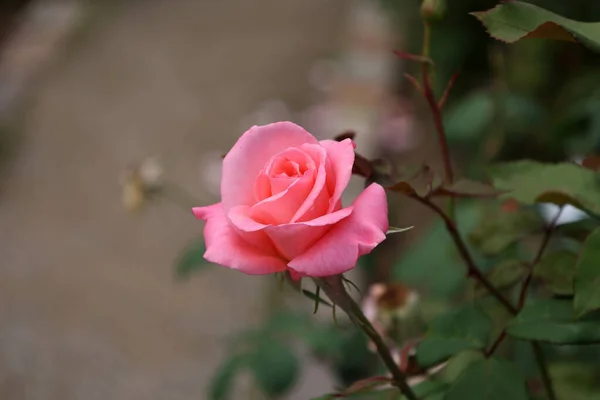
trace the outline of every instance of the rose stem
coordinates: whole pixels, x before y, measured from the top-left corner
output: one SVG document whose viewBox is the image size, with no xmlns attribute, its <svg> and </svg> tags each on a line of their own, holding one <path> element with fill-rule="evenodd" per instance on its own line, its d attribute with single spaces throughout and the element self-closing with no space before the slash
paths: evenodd
<svg viewBox="0 0 600 400">
<path fill-rule="evenodd" d="M 384 342 L 382 338 L 373 327 L 369 320 L 365 317 L 360 307 L 347 292 L 342 281 L 342 275 L 335 275 L 323 278 L 314 278 L 316 284 L 320 286 L 327 296 L 348 315 L 354 324 L 358 327 L 372 340 L 376 347 L 377 351 L 385 365 L 391 373 L 393 378 L 393 384 L 410 400 L 419 400 L 408 384 L 406 377 L 392 357 L 389 349 Z"/>
</svg>

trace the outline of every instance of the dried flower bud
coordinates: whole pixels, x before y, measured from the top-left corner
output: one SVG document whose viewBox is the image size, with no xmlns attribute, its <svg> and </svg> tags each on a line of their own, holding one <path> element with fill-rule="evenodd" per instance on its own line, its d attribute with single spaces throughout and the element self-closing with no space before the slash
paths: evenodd
<svg viewBox="0 0 600 400">
<path fill-rule="evenodd" d="M 127 171 L 122 177 L 121 182 L 123 189 L 122 194 L 123 204 L 126 209 L 131 212 L 139 211 L 151 194 L 155 192 L 161 188 L 163 181 L 163 171 L 162 167 L 155 158 L 147 158 L 138 165 Z"/>
<path fill-rule="evenodd" d="M 127 211 L 134 212 L 138 211 L 142 206 L 145 200 L 145 193 L 142 182 L 137 171 L 133 170 L 128 173 L 124 178 L 122 184 L 123 188 L 122 193 L 122 198 L 123 204 Z"/>
<path fill-rule="evenodd" d="M 383 286 L 383 288 L 376 288 L 376 292 L 378 295 L 376 299 L 377 306 L 380 311 L 380 314 L 388 315 L 400 318 L 404 318 L 411 314 L 418 302 L 418 294 L 403 284 L 401 283 L 390 283 Z"/>
<path fill-rule="evenodd" d="M 446 5 L 445 0 L 423 0 L 421 7 L 421 14 L 423 19 L 430 22 L 434 22 L 442 20 L 446 14 Z"/>
</svg>

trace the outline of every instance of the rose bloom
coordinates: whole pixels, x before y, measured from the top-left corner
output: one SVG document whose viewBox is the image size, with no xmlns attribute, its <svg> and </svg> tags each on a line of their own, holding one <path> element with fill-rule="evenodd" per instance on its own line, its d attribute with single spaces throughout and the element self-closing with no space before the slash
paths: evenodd
<svg viewBox="0 0 600 400">
<path fill-rule="evenodd" d="M 244 133 L 223 160 L 221 188 L 221 202 L 210 206 L 193 208 L 193 213 L 198 219 L 206 220 L 204 235 L 207 249 L 204 257 L 209 261 L 250 274 L 268 274 L 288 270 L 294 279 L 304 276 L 322 277 L 340 274 L 353 268 L 360 256 L 368 253 L 384 239 L 388 228 L 387 203 L 384 189 L 378 184 L 372 184 L 361 193 L 351 206 L 342 207 L 341 197 L 350 180 L 354 157 L 354 143 L 349 139 L 339 142 L 331 140 L 319 141 L 301 127 L 290 122 L 279 122 L 268 125 L 255 126 Z"/>
</svg>

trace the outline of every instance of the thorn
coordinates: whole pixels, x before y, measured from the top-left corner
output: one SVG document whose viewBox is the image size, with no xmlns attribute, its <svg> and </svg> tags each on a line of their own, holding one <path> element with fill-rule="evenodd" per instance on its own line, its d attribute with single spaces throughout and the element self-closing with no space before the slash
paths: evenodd
<svg viewBox="0 0 600 400">
<path fill-rule="evenodd" d="M 410 53 L 406 53 L 395 50 L 394 49 L 394 54 L 399 57 L 403 59 L 429 64 L 433 66 L 433 61 L 431 58 L 419 55 L 412 54 Z"/>
<path fill-rule="evenodd" d="M 404 73 L 404 75 L 408 80 L 415 88 L 418 92 L 423 93 L 423 90 L 420 84 L 417 79 L 413 76 L 407 73 Z"/>
<path fill-rule="evenodd" d="M 438 103 L 438 108 L 441 110 L 446 102 L 450 92 L 455 82 L 460 74 L 460 71 L 458 71 L 453 74 L 448 83 Z"/>
</svg>

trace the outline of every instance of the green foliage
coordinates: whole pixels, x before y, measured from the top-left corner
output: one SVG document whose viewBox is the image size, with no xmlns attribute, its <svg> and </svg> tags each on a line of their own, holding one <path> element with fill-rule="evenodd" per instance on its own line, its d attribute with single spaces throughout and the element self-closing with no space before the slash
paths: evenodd
<svg viewBox="0 0 600 400">
<path fill-rule="evenodd" d="M 538 278 L 543 281 L 546 286 L 551 289 L 554 294 L 567 296 L 573 294 L 573 286 L 575 271 L 575 267 L 577 255 L 570 251 L 566 250 L 559 250 L 543 257 L 540 263 L 534 267 L 534 277 Z"/>
<path fill-rule="evenodd" d="M 594 231 L 586 240 L 583 245 L 577 264 L 577 269 L 575 277 L 575 293 L 574 305 L 577 316 L 581 316 L 594 310 L 600 309 L 600 228 Z"/>
<path fill-rule="evenodd" d="M 467 367 L 476 361 L 483 359 L 485 354 L 480 350 L 473 350 L 469 349 L 461 352 L 451 357 L 440 373 L 440 379 L 445 382 L 450 383 L 454 382 L 463 372 Z"/>
<path fill-rule="evenodd" d="M 501 107 L 504 111 L 503 123 L 505 129 L 509 134 L 520 135 L 526 134 L 542 124 L 546 116 L 544 110 L 533 100 L 520 95 L 512 94 L 505 95 L 499 98 L 493 93 L 486 91 L 477 91 L 466 96 L 450 108 L 444 119 L 448 140 L 459 144 L 480 143 L 496 122 L 495 118 L 496 108 Z"/>
<path fill-rule="evenodd" d="M 572 41 L 573 37 L 596 51 L 600 51 L 600 23 L 591 23 L 574 21 L 543 9 L 534 5 L 518 1 L 514 1 L 499 5 L 489 11 L 473 13 L 486 27 L 490 35 L 499 40 L 510 43 L 529 37 L 554 39 Z"/>
<path fill-rule="evenodd" d="M 592 366 L 578 363 L 558 363 L 550 366 L 550 372 L 557 395 L 558 399 L 579 400 L 587 400 L 597 398 L 600 391 L 600 375 L 597 369 Z"/>
<path fill-rule="evenodd" d="M 533 209 L 526 208 L 522 208 L 512 211 L 505 211 L 501 209 L 493 208 L 484 214 L 479 223 L 469 234 L 469 238 L 471 242 L 482 254 L 490 256 L 498 254 L 505 250 L 511 245 L 533 233 L 541 231 L 543 227 L 544 222 L 540 215 Z"/>
<path fill-rule="evenodd" d="M 184 248 L 176 262 L 175 267 L 175 274 L 178 279 L 187 279 L 194 273 L 202 270 L 211 264 L 203 258 L 206 248 L 203 239 L 198 239 L 193 241 Z"/>
<path fill-rule="evenodd" d="M 600 342 L 600 320 L 597 315 L 589 315 L 583 318 L 577 319 L 573 310 L 573 302 L 569 299 L 535 299 L 526 304 L 522 311 L 507 325 L 507 333 L 517 339 L 532 340 L 564 345 L 569 344 L 575 344 L 596 343 Z"/>
<path fill-rule="evenodd" d="M 529 396 L 526 387 L 526 382 L 524 378 L 511 362 L 494 357 L 487 359 L 481 359 L 474 362 L 467 367 L 450 388 L 444 400 L 528 400 Z"/>
<path fill-rule="evenodd" d="M 212 400 L 224 400 L 228 399 L 233 388 L 235 376 L 240 369 L 246 366 L 248 360 L 246 356 L 240 355 L 236 355 L 224 361 L 220 367 L 217 370 L 212 379 L 209 389 L 209 398 Z"/>
<path fill-rule="evenodd" d="M 559 205 L 570 204 L 578 208 L 600 215 L 600 181 L 594 172 L 572 163 L 547 164 L 524 160 L 497 165 L 490 169 L 490 174 L 497 189 L 506 190 L 505 198 L 513 198 L 522 203 L 529 204 L 549 202 Z"/>
<path fill-rule="evenodd" d="M 485 274 L 486 278 L 499 290 L 509 289 L 521 281 L 527 275 L 528 269 L 527 264 L 522 261 L 514 259 L 505 259 Z M 476 281 L 475 288 L 475 295 L 479 297 L 489 294 L 488 290 L 480 283 Z"/>
<path fill-rule="evenodd" d="M 419 287 L 428 292 L 430 296 L 439 297 L 446 297 L 456 293 L 465 282 L 465 267 L 448 235 L 445 227 L 442 221 L 436 220 L 431 226 L 419 239 L 416 243 L 405 249 L 394 266 L 392 271 L 394 279 L 415 287 Z M 472 203 L 464 202 L 457 207 L 456 217 L 459 222 L 459 229 L 463 235 L 473 229 L 479 218 L 480 208 Z"/>
<path fill-rule="evenodd" d="M 248 365 L 252 370 L 258 386 L 262 391 L 270 397 L 277 397 L 287 392 L 294 384 L 299 374 L 299 363 L 295 355 L 287 347 L 280 343 L 269 340 L 262 342 L 248 360 Z"/>
<path fill-rule="evenodd" d="M 489 317 L 473 304 L 468 304 L 460 308 L 452 310 L 432 320 L 425 337 L 417 347 L 417 360 L 420 366 L 427 368 L 440 363 L 460 352 L 470 349 L 483 349 L 487 344 L 492 326 Z"/>
</svg>

